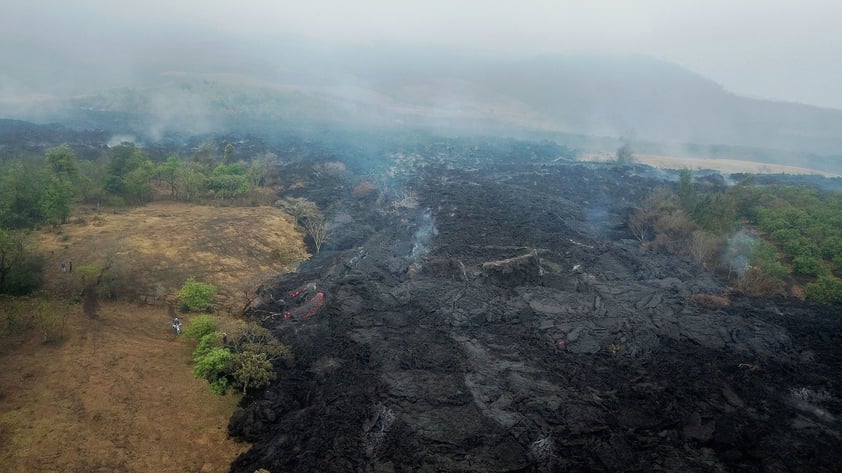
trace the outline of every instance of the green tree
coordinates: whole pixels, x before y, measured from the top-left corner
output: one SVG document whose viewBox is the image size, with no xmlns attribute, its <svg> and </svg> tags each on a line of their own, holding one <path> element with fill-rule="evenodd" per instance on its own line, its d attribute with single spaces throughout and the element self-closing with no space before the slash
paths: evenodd
<svg viewBox="0 0 842 473">
<path fill-rule="evenodd" d="M 107 167 L 106 186 L 106 190 L 110 193 L 117 195 L 121 195 L 123 191 L 123 178 L 131 169 L 131 162 L 132 156 L 137 150 L 133 143 L 124 142 L 120 145 L 111 149 L 109 153 L 109 159 Z"/>
<path fill-rule="evenodd" d="M 192 338 L 198 341 L 207 335 L 218 332 L 218 322 L 212 315 L 199 315 L 192 318 L 188 326 L 183 332 L 185 336 Z"/>
<path fill-rule="evenodd" d="M 805 286 L 805 294 L 808 299 L 814 300 L 825 304 L 842 305 L 842 280 L 833 276 L 825 275 L 820 275 L 815 282 L 809 283 Z"/>
<path fill-rule="evenodd" d="M 180 200 L 184 200 L 192 202 L 196 201 L 201 197 L 202 193 L 206 188 L 207 177 L 204 173 L 201 164 L 196 162 L 189 162 L 184 164 L 177 169 L 175 178 L 176 198 Z"/>
<path fill-rule="evenodd" d="M 233 366 L 233 376 L 242 388 L 244 395 L 249 388 L 259 388 L 267 385 L 277 377 L 272 364 L 267 358 L 266 353 L 257 353 L 249 351 L 236 354 L 231 357 L 230 362 Z"/>
<path fill-rule="evenodd" d="M 271 168 L 277 160 L 277 156 L 272 153 L 267 153 L 260 155 L 251 161 L 248 171 L 248 177 L 250 185 L 253 188 L 262 187 L 266 185 L 267 177 Z"/>
<path fill-rule="evenodd" d="M 151 180 L 154 174 L 154 167 L 151 161 L 147 160 L 141 162 L 133 169 L 126 174 L 123 179 L 123 196 L 128 200 L 137 204 L 141 204 L 152 200 L 152 191 Z"/>
<path fill-rule="evenodd" d="M 182 301 L 183 306 L 189 310 L 195 309 L 206 310 L 210 305 L 216 293 L 217 289 L 213 284 L 197 282 L 193 277 L 188 278 L 178 294 L 179 299 Z"/>
<path fill-rule="evenodd" d="M 234 352 L 238 353 L 251 352 L 264 354 L 270 362 L 281 359 L 288 360 L 292 360 L 292 352 L 290 348 L 275 338 L 268 329 L 252 323 L 243 323 L 234 327 L 230 336 L 230 341 L 229 345 Z"/>
<path fill-rule="evenodd" d="M 105 187 L 107 175 L 106 164 L 102 161 L 82 161 L 80 164 L 80 175 L 78 188 L 79 190 L 79 196 L 83 202 L 96 204 L 98 209 L 102 206 L 106 193 Z"/>
<path fill-rule="evenodd" d="M 24 228 L 39 224 L 42 220 L 41 208 L 42 196 L 49 183 L 51 178 L 44 166 L 33 160 L 16 161 L 5 166 L 0 166 L 0 227 L 7 228 Z"/>
<path fill-rule="evenodd" d="M 59 146 L 50 148 L 46 150 L 45 157 L 54 175 L 64 180 L 75 182 L 79 175 L 79 164 L 74 151 L 66 144 Z"/>
<path fill-rule="evenodd" d="M 111 194 L 132 202 L 141 203 L 151 199 L 151 190 L 150 181 L 154 175 L 154 165 L 143 150 L 137 147 L 132 143 L 124 143 L 112 149 L 110 153 L 105 184 L 105 189 Z"/>
<path fill-rule="evenodd" d="M 179 169 L 182 165 L 182 161 L 178 155 L 174 154 L 167 157 L 166 161 L 158 165 L 157 170 L 158 174 L 164 182 L 170 185 L 171 197 L 176 198 L 176 192 L 177 178 Z"/>
<path fill-rule="evenodd" d="M 72 210 L 73 202 L 73 189 L 70 183 L 54 177 L 49 184 L 41 198 L 40 204 L 42 216 L 46 222 L 54 226 L 61 224 L 67 223 Z"/>
<path fill-rule="evenodd" d="M 231 352 L 223 347 L 212 347 L 204 353 L 194 357 L 195 366 L 194 367 L 194 376 L 206 379 L 211 386 L 212 390 L 219 394 L 223 394 L 228 386 L 227 373 L 229 362 L 232 356 Z"/>
<path fill-rule="evenodd" d="M 802 275 L 815 277 L 827 273 L 826 269 L 822 263 L 821 259 L 814 256 L 806 255 L 800 255 L 793 258 L 793 263 L 792 265 L 794 273 Z"/>
<path fill-rule="evenodd" d="M 750 251 L 750 265 L 767 275 L 776 280 L 782 281 L 789 273 L 787 267 L 781 263 L 777 256 L 775 247 L 764 241 L 755 241 L 752 245 Z"/>
<path fill-rule="evenodd" d="M 220 165 L 215 168 L 207 182 L 208 189 L 212 191 L 222 198 L 233 197 L 245 194 L 249 188 L 249 181 L 244 167 L 238 164 L 232 164 L 230 165 Z"/>
<path fill-rule="evenodd" d="M 0 291 L 5 292 L 7 279 L 12 272 L 23 262 L 26 256 L 27 243 L 27 239 L 24 233 L 19 231 L 4 230 L 0 227 Z"/>
<path fill-rule="evenodd" d="M 0 293 L 16 295 L 24 295 L 32 293 L 41 287 L 43 272 L 43 260 L 41 256 L 30 249 L 31 237 L 28 232 L 21 230 L 5 230 L 0 227 Z"/>
</svg>

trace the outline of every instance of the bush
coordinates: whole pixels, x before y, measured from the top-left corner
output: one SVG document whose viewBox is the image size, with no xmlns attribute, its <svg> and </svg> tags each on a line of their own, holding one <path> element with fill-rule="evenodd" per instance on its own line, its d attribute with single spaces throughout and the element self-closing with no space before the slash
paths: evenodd
<svg viewBox="0 0 842 473">
<path fill-rule="evenodd" d="M 218 324 L 216 319 L 210 315 L 198 315 L 190 320 L 189 325 L 183 332 L 185 335 L 198 341 L 207 335 L 216 333 L 218 330 Z"/>
<path fill-rule="evenodd" d="M 221 347 L 220 341 L 221 337 L 221 332 L 213 332 L 205 335 L 200 338 L 193 353 L 194 359 L 198 357 L 203 356 L 210 352 L 213 348 Z"/>
<path fill-rule="evenodd" d="M 3 285 L 0 289 L 0 293 L 19 296 L 32 294 L 42 287 L 43 283 L 44 261 L 40 255 L 26 255 L 22 261 L 8 272 Z"/>
<path fill-rule="evenodd" d="M 815 277 L 826 273 L 826 270 L 819 258 L 812 256 L 802 255 L 800 256 L 796 256 L 793 260 L 793 271 L 798 274 L 802 275 Z"/>
<path fill-rule="evenodd" d="M 213 347 L 203 354 L 194 355 L 195 368 L 194 366 L 194 376 L 201 378 L 205 378 L 211 386 L 212 390 L 218 394 L 224 394 L 228 384 L 226 373 L 232 354 L 226 348 L 220 347 Z"/>
<path fill-rule="evenodd" d="M 276 378 L 273 361 L 278 360 L 292 360 L 292 352 L 290 348 L 276 339 L 269 330 L 254 324 L 238 320 L 225 322 L 224 328 L 228 333 L 228 342 L 223 346 L 224 335 L 215 317 L 208 315 L 200 315 L 193 318 L 183 334 L 198 341 L 193 352 L 194 376 L 208 380 L 212 390 L 218 394 L 224 394 L 229 386 L 239 387 L 245 392 L 249 389 L 263 387 Z"/>
<path fill-rule="evenodd" d="M 42 334 L 44 343 L 53 342 L 63 338 L 64 334 L 64 329 L 67 317 L 70 315 L 70 306 L 58 307 L 50 301 L 42 299 L 37 301 L 33 308 L 33 313 L 37 324 Z"/>
<path fill-rule="evenodd" d="M 28 316 L 30 309 L 29 305 L 24 298 L 9 298 L 0 296 L 0 337 L 19 333 L 32 327 L 33 318 Z"/>
<path fill-rule="evenodd" d="M 758 241 L 751 248 L 750 262 L 756 269 L 774 279 L 781 280 L 785 279 L 789 273 L 787 267 L 780 262 L 777 257 L 776 251 L 774 246 L 766 242 Z"/>
<path fill-rule="evenodd" d="M 842 305 L 842 280 L 831 276 L 822 275 L 816 281 L 805 286 L 805 294 L 808 299 L 827 304 Z"/>
<path fill-rule="evenodd" d="M 242 388 L 244 394 L 246 394 L 248 388 L 259 388 L 267 385 L 277 377 L 272 364 L 267 358 L 267 353 L 258 353 L 247 351 L 234 355 L 231 360 L 233 371 L 233 376 Z"/>
<path fill-rule="evenodd" d="M 187 280 L 178 294 L 179 299 L 182 301 L 183 305 L 191 309 L 207 310 L 212 302 L 217 290 L 215 286 L 211 284 L 198 282 L 192 277 Z"/>
</svg>

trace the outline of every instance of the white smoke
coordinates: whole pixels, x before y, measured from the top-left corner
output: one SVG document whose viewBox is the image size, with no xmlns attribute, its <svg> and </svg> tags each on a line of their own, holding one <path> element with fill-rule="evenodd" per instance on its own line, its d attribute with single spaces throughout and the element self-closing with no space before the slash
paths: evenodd
<svg viewBox="0 0 842 473">
<path fill-rule="evenodd" d="M 413 236 L 413 247 L 409 257 L 411 260 L 416 261 L 430 252 L 430 244 L 433 238 L 438 235 L 434 217 L 429 210 L 425 210 L 420 215 L 418 219 L 418 227 Z"/>
<path fill-rule="evenodd" d="M 119 146 L 124 143 L 137 143 L 136 137 L 134 135 L 126 134 L 117 134 L 112 136 L 109 140 L 107 144 L 108 147 L 111 148 Z"/>
<path fill-rule="evenodd" d="M 740 230 L 729 239 L 723 257 L 724 262 L 730 271 L 735 272 L 738 276 L 742 277 L 749 265 L 752 251 L 755 243 L 755 237 L 745 230 Z"/>
</svg>

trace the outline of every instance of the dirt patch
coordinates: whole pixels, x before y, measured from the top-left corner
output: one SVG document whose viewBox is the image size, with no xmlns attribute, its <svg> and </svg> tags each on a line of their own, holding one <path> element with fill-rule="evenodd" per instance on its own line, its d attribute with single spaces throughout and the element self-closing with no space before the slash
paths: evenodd
<svg viewBox="0 0 842 473">
<path fill-rule="evenodd" d="M 166 309 L 107 303 L 100 306 L 96 318 L 89 318 L 79 310 L 69 317 L 64 340 L 55 344 L 42 344 L 37 333 L 0 356 L 0 436 L 0 463 L 4 472 L 154 472 L 226 472 L 231 461 L 248 446 L 228 439 L 225 427 L 239 397 L 213 395 L 204 381 L 194 378 L 188 361 L 192 348 L 186 340 L 176 338 L 169 330 L 169 318 Z"/>
</svg>

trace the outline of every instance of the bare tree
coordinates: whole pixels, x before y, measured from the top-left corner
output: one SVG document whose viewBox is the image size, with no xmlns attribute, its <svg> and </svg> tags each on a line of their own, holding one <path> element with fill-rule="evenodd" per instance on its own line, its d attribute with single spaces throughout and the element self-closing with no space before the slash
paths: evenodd
<svg viewBox="0 0 842 473">
<path fill-rule="evenodd" d="M 637 209 L 634 213 L 630 214 L 627 223 L 629 229 L 642 244 L 646 244 L 649 240 L 655 230 L 655 226 L 659 219 L 661 214 L 677 207 L 675 199 L 669 191 L 663 188 L 656 188 L 640 201 Z"/>
<path fill-rule="evenodd" d="M 308 217 L 317 216 L 321 216 L 321 213 L 315 203 L 304 198 L 290 198 L 280 201 L 278 205 L 293 217 L 294 221 L 294 225 Z"/>
<path fill-rule="evenodd" d="M 241 295 L 242 307 L 240 310 L 240 314 L 245 315 L 247 311 L 261 299 L 261 293 L 267 283 L 271 280 L 272 276 L 268 273 L 261 273 L 251 277 L 244 281 L 239 286 L 238 291 Z"/>
<path fill-rule="evenodd" d="M 322 215 L 316 216 L 308 216 L 304 218 L 302 222 L 305 229 L 312 239 L 313 239 L 316 252 L 318 254 L 322 245 L 327 238 L 329 231 L 329 224 Z"/>
<path fill-rule="evenodd" d="M 720 246 L 721 242 L 716 236 L 703 230 L 697 230 L 692 232 L 689 244 L 689 251 L 692 258 L 704 267 L 708 267 L 708 264 Z"/>
<path fill-rule="evenodd" d="M 648 240 L 654 224 L 656 215 L 651 209 L 646 209 L 642 208 L 629 215 L 627 224 L 629 229 L 640 242 L 641 244 L 645 244 Z"/>
</svg>

